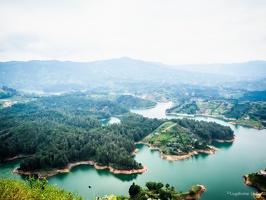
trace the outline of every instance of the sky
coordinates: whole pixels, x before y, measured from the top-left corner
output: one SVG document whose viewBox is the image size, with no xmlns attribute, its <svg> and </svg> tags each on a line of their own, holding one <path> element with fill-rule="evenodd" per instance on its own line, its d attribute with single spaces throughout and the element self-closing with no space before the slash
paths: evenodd
<svg viewBox="0 0 266 200">
<path fill-rule="evenodd" d="M 129 57 L 141 60 L 159 62 L 166 64 L 225 63 L 245 62 L 251 60 L 266 60 L 266 0 L 260 0 L 129 0 L 0 0 L 0 61 L 19 60 L 17 61 L 38 60 L 84 61 L 92 61 L 123 57 Z"/>
</svg>

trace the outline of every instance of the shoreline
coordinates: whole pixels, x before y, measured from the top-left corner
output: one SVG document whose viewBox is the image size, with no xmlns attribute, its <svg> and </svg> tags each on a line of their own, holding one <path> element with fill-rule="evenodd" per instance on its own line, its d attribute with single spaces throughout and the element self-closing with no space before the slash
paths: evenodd
<svg viewBox="0 0 266 200">
<path fill-rule="evenodd" d="M 207 114 L 194 114 L 178 113 L 172 113 L 174 112 L 167 113 L 166 111 L 166 115 L 173 115 L 180 116 L 195 117 L 209 117 L 219 119 L 221 119 L 228 122 L 234 121 L 237 119 L 233 118 L 228 118 L 222 115 L 218 116 Z"/>
<path fill-rule="evenodd" d="M 240 123 L 236 123 L 235 121 L 230 121 L 229 123 L 233 125 L 239 125 L 245 127 L 252 128 L 258 130 L 262 130 L 266 128 L 266 127 L 263 126 L 263 127 L 254 126 Z"/>
<path fill-rule="evenodd" d="M 227 140 L 214 139 L 212 140 L 218 142 L 222 143 L 226 142 L 231 143 L 229 142 L 234 142 L 236 138 L 236 136 L 234 136 L 233 139 Z"/>
<path fill-rule="evenodd" d="M 175 113 L 169 112 L 171 113 L 165 112 L 166 115 L 173 115 L 177 116 L 190 117 L 195 117 L 195 115 L 193 114 L 177 113 Z"/>
<path fill-rule="evenodd" d="M 20 154 L 13 157 L 9 158 L 3 160 L 3 162 L 8 161 L 10 161 L 21 158 L 26 158 L 31 156 L 33 155 Z M 0 164 L 2 163 L 1 161 Z"/>
<path fill-rule="evenodd" d="M 14 174 L 31 175 L 35 175 L 39 177 L 37 178 L 48 178 L 54 176 L 58 174 L 65 173 L 69 173 L 71 170 L 73 168 L 80 165 L 84 165 L 95 166 L 93 167 L 97 170 L 100 170 L 109 169 L 110 172 L 116 174 L 137 174 L 146 172 L 148 170 L 144 165 L 142 169 L 123 170 L 114 169 L 113 167 L 109 166 L 103 166 L 97 165 L 97 163 L 93 161 L 78 161 L 80 162 L 69 163 L 67 167 L 63 169 L 56 169 L 49 171 L 25 171 L 16 169 L 11 172 Z"/>
<path fill-rule="evenodd" d="M 135 156 L 139 150 L 140 149 L 135 148 L 135 150 L 129 155 L 131 156 Z"/>
<path fill-rule="evenodd" d="M 265 199 L 262 195 L 263 192 L 265 192 L 265 189 L 260 187 L 259 185 L 255 184 L 249 179 L 249 175 L 248 174 L 244 174 L 246 175 L 243 175 L 244 181 L 245 179 L 244 183 L 249 186 L 253 187 L 259 190 L 259 192 L 258 193 L 254 193 L 253 196 L 255 199 L 260 200 L 266 200 L 266 197 Z"/>
<path fill-rule="evenodd" d="M 195 186 L 199 186 L 201 188 L 199 192 L 194 195 L 195 200 L 196 199 L 200 199 L 202 194 L 205 192 L 206 192 L 206 187 L 203 185 L 198 184 L 194 186 L 195 188 Z M 193 191 L 193 187 L 191 188 Z"/>
<path fill-rule="evenodd" d="M 209 150 L 206 150 L 198 149 L 188 153 L 189 154 L 181 155 L 168 155 L 164 154 L 160 148 L 158 147 L 154 147 L 149 144 L 149 143 L 142 142 L 138 142 L 134 144 L 142 144 L 148 146 L 150 150 L 158 150 L 160 152 L 159 157 L 166 160 L 171 161 L 184 160 L 189 158 L 194 155 L 196 155 L 200 153 L 205 153 L 211 155 L 215 154 L 215 150 L 216 151 L 220 150 L 218 148 L 214 148 Z"/>
<path fill-rule="evenodd" d="M 139 110 L 152 109 L 156 107 L 157 106 L 157 102 L 156 105 L 147 107 L 138 107 L 130 108 L 130 110 Z"/>
<path fill-rule="evenodd" d="M 237 119 L 233 118 L 228 118 L 222 115 L 214 116 L 216 115 L 202 114 L 197 114 L 194 116 L 198 116 L 209 117 L 223 120 L 227 122 L 235 121 Z"/>
<path fill-rule="evenodd" d="M 173 112 L 167 113 L 166 111 L 166 115 L 171 115 L 187 117 L 193 117 L 191 118 L 198 117 L 209 117 L 222 120 L 228 122 L 230 124 L 235 125 L 239 125 L 245 127 L 252 128 L 258 130 L 262 130 L 266 128 L 266 127 L 261 127 L 249 125 L 238 123 L 237 124 L 237 120 L 234 118 L 228 118 L 222 115 L 220 116 L 211 115 L 207 114 L 193 114 L 177 113 L 171 113 Z"/>
</svg>

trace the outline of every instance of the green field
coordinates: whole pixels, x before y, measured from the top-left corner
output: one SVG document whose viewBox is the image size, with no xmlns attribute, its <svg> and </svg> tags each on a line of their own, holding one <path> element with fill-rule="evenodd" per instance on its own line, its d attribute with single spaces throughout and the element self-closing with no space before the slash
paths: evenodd
<svg viewBox="0 0 266 200">
<path fill-rule="evenodd" d="M 194 135 L 190 135 L 188 134 L 188 130 L 186 128 L 182 127 L 178 124 L 171 121 L 168 121 L 163 124 L 159 127 L 152 133 L 145 137 L 142 141 L 143 142 L 151 144 L 153 147 L 157 147 L 161 149 L 164 154 L 171 155 L 184 155 L 194 150 L 197 141 L 200 141 L 200 143 L 204 143 L 203 149 L 206 149 L 207 147 L 206 143 L 199 138 L 198 136 Z"/>
</svg>

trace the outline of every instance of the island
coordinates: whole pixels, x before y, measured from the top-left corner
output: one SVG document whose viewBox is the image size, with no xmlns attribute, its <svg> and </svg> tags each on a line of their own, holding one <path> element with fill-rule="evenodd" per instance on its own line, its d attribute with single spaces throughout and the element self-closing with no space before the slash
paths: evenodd
<svg viewBox="0 0 266 200">
<path fill-rule="evenodd" d="M 160 126 L 154 131 L 148 135 L 138 143 L 144 144 L 149 146 L 151 150 L 159 150 L 161 158 L 172 161 L 186 159 L 190 157 L 199 153 L 206 153 L 211 155 L 215 153 L 218 149 L 211 145 L 211 141 L 226 142 L 234 142 L 235 137 L 231 128 L 227 126 L 223 126 L 214 122 L 210 122 L 200 121 L 189 119 L 172 119 L 167 121 Z"/>
<path fill-rule="evenodd" d="M 259 190 L 259 193 L 253 195 L 256 199 L 261 200 L 266 200 L 266 169 L 264 170 L 259 170 L 258 172 L 245 175 L 244 174 L 245 184 L 256 188 Z"/>
</svg>

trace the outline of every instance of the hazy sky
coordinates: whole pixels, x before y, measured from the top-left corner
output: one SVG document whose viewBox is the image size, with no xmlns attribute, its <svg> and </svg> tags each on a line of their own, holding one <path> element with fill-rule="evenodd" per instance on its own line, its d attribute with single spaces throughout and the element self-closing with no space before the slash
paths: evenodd
<svg viewBox="0 0 266 200">
<path fill-rule="evenodd" d="M 47 60 L 52 59 L 78 61 L 90 61 L 114 58 L 126 56 L 141 60 L 161 62 L 167 64 L 230 62 L 242 62 L 250 60 L 266 60 L 266 0 L 71 0 L 0 0 L 0 61 L 19 60 L 30 60 L 34 59 Z"/>
</svg>

